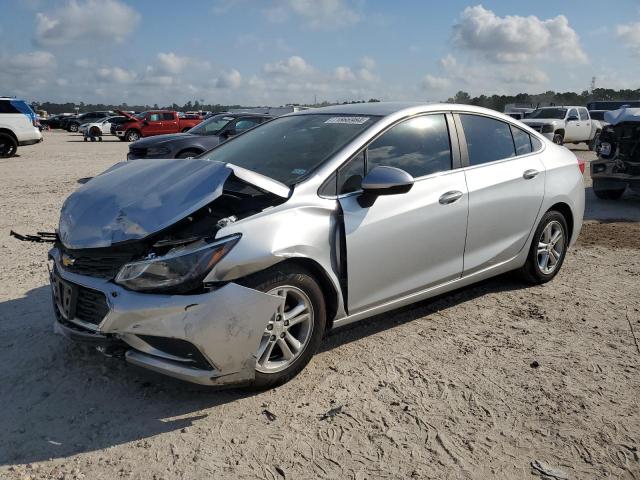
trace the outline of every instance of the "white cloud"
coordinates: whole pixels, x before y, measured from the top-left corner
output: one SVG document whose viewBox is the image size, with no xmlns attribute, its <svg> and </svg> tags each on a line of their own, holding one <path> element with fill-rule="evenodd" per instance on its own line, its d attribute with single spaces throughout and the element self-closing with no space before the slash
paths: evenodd
<svg viewBox="0 0 640 480">
<path fill-rule="evenodd" d="M 342 66 L 338 66 L 334 72 L 334 76 L 337 80 L 342 81 L 352 81 L 356 79 L 356 77 L 350 67 Z"/>
<path fill-rule="evenodd" d="M 624 44 L 628 48 L 636 55 L 640 55 L 640 22 L 621 25 L 617 25 L 615 31 L 617 36 Z"/>
<path fill-rule="evenodd" d="M 35 38 L 36 44 L 44 46 L 60 46 L 89 40 L 94 43 L 103 39 L 114 41 L 122 41 L 132 32 L 141 17 L 134 9 L 118 0 L 69 0 L 67 4 L 50 13 L 37 13 Z"/>
<path fill-rule="evenodd" d="M 161 70 L 167 73 L 176 74 L 181 72 L 192 62 L 191 58 L 184 56 L 180 56 L 172 52 L 165 53 L 161 52 L 157 56 L 158 63 Z"/>
<path fill-rule="evenodd" d="M 371 57 L 367 56 L 360 58 L 360 66 L 365 69 L 369 70 L 373 70 L 376 66 L 376 61 Z"/>
<path fill-rule="evenodd" d="M 123 84 L 131 83 L 136 80 L 137 76 L 135 72 L 124 69 L 120 67 L 103 67 L 97 70 L 97 75 L 98 79 L 106 83 L 110 83 Z"/>
<path fill-rule="evenodd" d="M 426 90 L 441 90 L 445 89 L 449 87 L 451 83 L 449 79 L 444 77 L 436 76 L 428 74 L 423 77 L 422 82 L 422 87 Z"/>
<path fill-rule="evenodd" d="M 543 58 L 548 60 L 557 59 L 574 63 L 587 63 L 587 56 L 581 47 L 578 35 L 570 26 L 566 16 L 560 15 L 552 19 L 542 20 L 535 16 L 510 16 L 500 17 L 490 10 L 486 9 L 481 5 L 465 8 L 458 23 L 453 27 L 453 40 L 455 45 L 465 50 L 482 53 L 489 61 L 504 63 L 524 63 L 536 58 Z"/>
<path fill-rule="evenodd" d="M 264 65 L 263 69 L 265 73 L 270 74 L 293 76 L 298 76 L 310 74 L 314 71 L 313 67 L 306 62 L 302 57 L 296 56 L 290 56 L 288 59 L 273 63 L 268 63 Z"/>
<path fill-rule="evenodd" d="M 3 70 L 9 73 L 14 73 L 16 74 L 34 72 L 40 72 L 50 70 L 55 67 L 56 63 L 55 58 L 51 53 L 42 51 L 35 51 L 33 52 L 23 53 L 7 56 L 1 60 Z"/>
<path fill-rule="evenodd" d="M 353 1 L 347 0 L 283 0 L 285 1 L 275 2 L 271 7 L 266 9 L 265 14 L 268 20 L 274 23 L 281 23 L 286 21 L 292 16 L 300 18 L 311 28 L 321 30 L 327 30 L 345 27 L 358 23 L 361 19 L 361 16 L 356 9 Z"/>
<path fill-rule="evenodd" d="M 235 89 L 239 88 L 242 82 L 242 77 L 239 71 L 235 69 L 230 69 L 232 70 L 225 71 L 214 81 L 214 85 L 216 88 L 220 88 L 224 89 L 228 88 Z"/>
</svg>

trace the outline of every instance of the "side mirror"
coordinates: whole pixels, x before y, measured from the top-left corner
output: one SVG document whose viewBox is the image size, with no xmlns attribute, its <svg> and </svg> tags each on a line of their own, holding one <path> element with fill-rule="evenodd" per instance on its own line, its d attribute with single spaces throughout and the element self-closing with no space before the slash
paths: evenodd
<svg viewBox="0 0 640 480">
<path fill-rule="evenodd" d="M 567 121 L 578 121 L 579 119 L 579 117 L 575 115 L 572 115 L 567 118 Z"/>
<path fill-rule="evenodd" d="M 362 181 L 361 186 L 363 192 L 358 199 L 360 206 L 365 207 L 370 207 L 374 203 L 376 198 L 381 195 L 389 195 L 402 194 L 407 192 L 412 188 L 414 181 L 413 177 L 405 171 L 398 168 L 387 166 L 376 166 L 365 177 Z"/>
<path fill-rule="evenodd" d="M 148 126 L 149 125 L 149 121 L 147 120 L 145 120 L 142 122 L 144 126 Z"/>
</svg>

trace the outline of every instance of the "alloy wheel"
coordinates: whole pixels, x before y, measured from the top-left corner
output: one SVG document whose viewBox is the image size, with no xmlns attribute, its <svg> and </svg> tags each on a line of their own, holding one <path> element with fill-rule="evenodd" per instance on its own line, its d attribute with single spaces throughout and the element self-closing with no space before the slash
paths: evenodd
<svg viewBox="0 0 640 480">
<path fill-rule="evenodd" d="M 8 158 L 14 155 L 16 151 L 16 148 L 14 143 L 10 141 L 4 141 L 0 138 L 0 158 Z"/>
<path fill-rule="evenodd" d="M 564 231 L 560 222 L 553 220 L 546 225 L 542 233 L 538 242 L 537 257 L 538 266 L 541 272 L 546 275 L 553 273 L 559 264 L 565 249 Z"/>
<path fill-rule="evenodd" d="M 256 371 L 263 373 L 275 373 L 286 369 L 298 359 L 308 344 L 313 330 L 314 320 L 313 306 L 307 294 L 297 287 L 289 286 L 279 286 L 267 292 L 272 295 L 280 296 L 285 298 L 283 305 L 277 310 L 265 329 L 256 356 Z"/>
</svg>

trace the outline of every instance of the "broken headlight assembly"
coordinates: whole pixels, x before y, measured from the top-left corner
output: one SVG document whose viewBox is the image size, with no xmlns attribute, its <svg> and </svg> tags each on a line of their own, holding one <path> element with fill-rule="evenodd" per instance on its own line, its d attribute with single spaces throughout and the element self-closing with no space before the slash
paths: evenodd
<svg viewBox="0 0 640 480">
<path fill-rule="evenodd" d="M 175 249 L 164 255 L 126 264 L 121 269 L 116 277 L 115 282 L 129 289 L 143 292 L 158 291 L 185 292 L 197 288 L 211 270 L 237 243 L 242 235 L 235 235 L 209 243 L 197 242 L 196 246 L 191 245 Z"/>
</svg>

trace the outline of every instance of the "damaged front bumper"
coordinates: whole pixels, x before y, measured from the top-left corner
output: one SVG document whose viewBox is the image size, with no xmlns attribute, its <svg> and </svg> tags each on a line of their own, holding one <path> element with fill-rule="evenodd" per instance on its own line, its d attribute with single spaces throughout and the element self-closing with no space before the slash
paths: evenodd
<svg viewBox="0 0 640 480">
<path fill-rule="evenodd" d="M 280 297 L 263 293 L 231 282 L 209 292 L 189 295 L 170 295 L 132 292 L 106 279 L 76 274 L 63 269 L 59 250 L 55 248 L 48 253 L 53 264 L 50 272 L 57 331 L 74 341 L 92 344 L 104 351 L 120 348 L 125 350 L 125 359 L 130 363 L 183 380 L 204 385 L 218 385 L 250 382 L 255 376 L 255 356 L 266 325 L 284 300 Z"/>
</svg>

